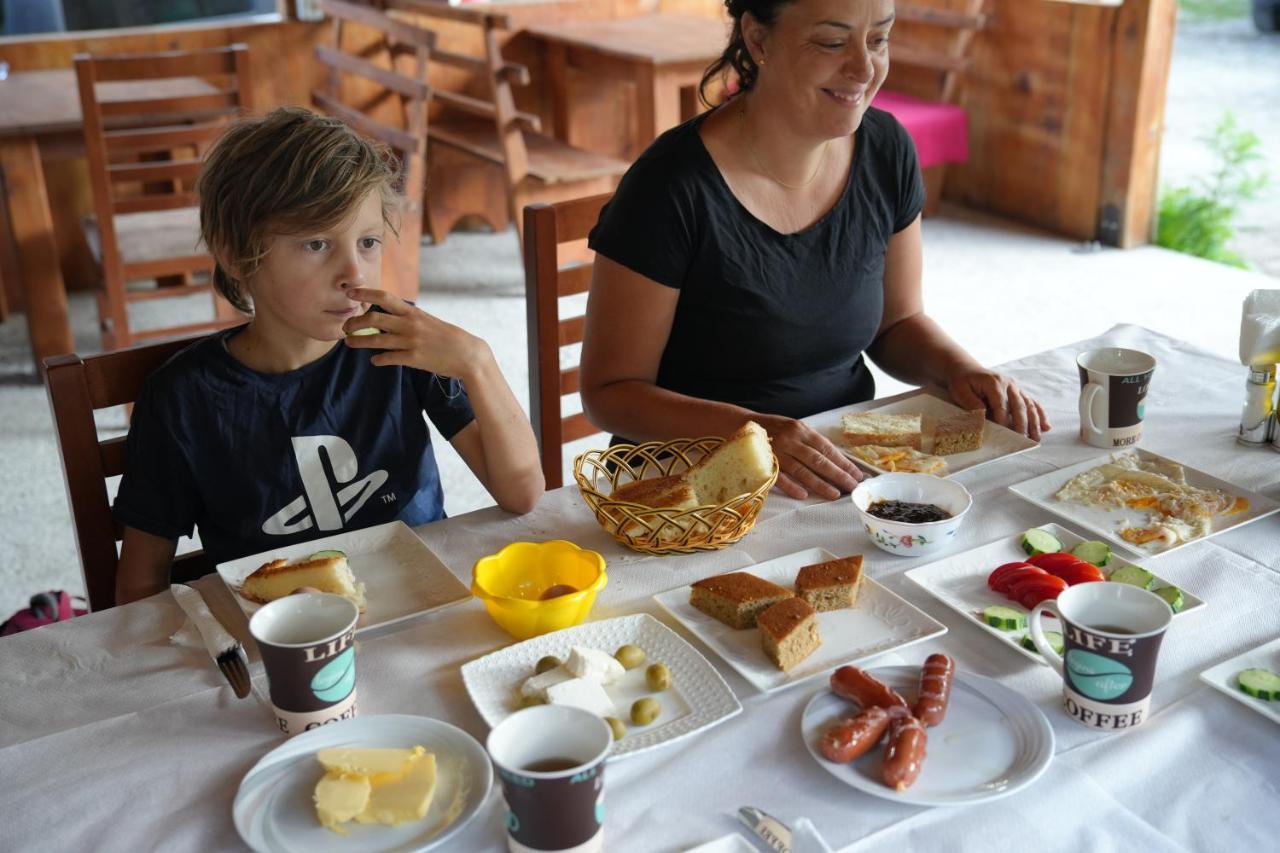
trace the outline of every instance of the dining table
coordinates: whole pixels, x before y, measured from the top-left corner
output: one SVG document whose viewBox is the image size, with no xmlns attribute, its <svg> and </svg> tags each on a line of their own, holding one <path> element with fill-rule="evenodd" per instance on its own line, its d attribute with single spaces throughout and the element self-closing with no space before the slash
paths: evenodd
<svg viewBox="0 0 1280 853">
<path fill-rule="evenodd" d="M 1049 522 L 1069 523 L 1018 497 L 1008 487 L 1063 467 L 1107 455 L 1077 439 L 1077 353 L 1111 345 L 1143 350 L 1157 359 L 1140 446 L 1274 499 L 1280 496 L 1280 453 L 1235 442 L 1245 375 L 1240 365 L 1148 328 L 1120 324 L 1093 338 L 1020 358 L 999 368 L 1040 400 L 1054 425 L 1036 449 L 953 474 L 974 500 L 948 552 L 911 559 L 878 550 L 863 531 L 849 500 L 793 499 L 773 491 L 752 531 L 723 550 L 675 556 L 650 556 L 621 547 L 599 526 L 574 485 L 550 491 L 524 516 L 487 508 L 415 528 L 420 540 L 465 584 L 476 560 L 514 541 L 569 540 L 605 556 L 609 580 L 588 617 L 591 621 L 645 612 L 666 623 L 708 658 L 740 701 L 744 711 L 692 736 L 608 764 L 605 787 L 605 849 L 611 851 L 681 851 L 743 831 L 736 812 L 750 805 L 791 824 L 806 817 L 832 849 L 942 851 L 1010 846 L 1051 850 L 1274 850 L 1276 804 L 1280 803 L 1280 730 L 1277 723 L 1202 682 L 1200 672 L 1280 636 L 1280 515 L 1265 517 L 1152 559 L 1159 575 L 1202 598 L 1206 606 L 1175 620 L 1160 650 L 1150 717 L 1139 727 L 1112 734 L 1076 723 L 1062 709 L 1062 681 L 1052 669 L 1023 656 L 909 582 L 906 571 Z M 263 755 L 282 743 L 265 697 L 262 664 L 251 657 L 255 693 L 239 701 L 203 649 L 174 642 L 185 617 L 169 592 L 0 640 L 0 823 L 8 849 L 243 850 L 231 816 L 240 780 Z M 916 808 L 842 785 L 810 755 L 800 731 L 803 710 L 828 682 L 819 676 L 768 694 L 758 691 L 655 603 L 653 596 L 710 575 L 740 569 L 812 546 L 865 557 L 863 572 L 947 626 L 947 633 L 858 665 L 920 664 L 932 651 L 951 655 L 960 672 L 984 676 L 1028 699 L 1046 718 L 1054 736 L 1053 758 L 1036 782 L 1001 799 L 959 807 Z M 459 668 L 513 642 L 474 598 L 358 640 L 359 715 L 406 714 L 445 720 L 484 742 L 488 728 L 467 694 Z M 442 847 L 448 850 L 481 851 L 505 849 L 501 788 L 492 786 L 478 814 Z M 243 618 L 217 575 L 195 582 L 232 632 L 248 639 Z M 832 412 L 811 418 L 813 424 L 831 424 Z"/>
<path fill-rule="evenodd" d="M 34 364 L 38 372 L 45 357 L 74 352 L 75 347 L 68 315 L 67 286 L 60 268 L 59 253 L 43 166 L 47 162 L 83 156 L 83 119 L 74 70 L 65 69 L 13 72 L 0 81 L 0 225 L 0 276 L 17 278 L 22 295 Z M 99 84 L 99 96 L 107 102 L 215 92 L 214 86 L 196 77 L 136 81 L 113 81 Z"/>
</svg>

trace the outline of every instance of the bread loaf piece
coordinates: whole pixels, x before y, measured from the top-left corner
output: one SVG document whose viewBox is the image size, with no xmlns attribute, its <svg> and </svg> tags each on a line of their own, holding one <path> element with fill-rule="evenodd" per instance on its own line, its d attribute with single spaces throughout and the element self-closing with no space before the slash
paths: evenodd
<svg viewBox="0 0 1280 853">
<path fill-rule="evenodd" d="M 802 567 L 796 578 L 795 585 L 797 594 L 817 611 L 821 612 L 854 607 L 861 584 L 863 558 L 860 554 Z"/>
<path fill-rule="evenodd" d="M 792 598 L 773 605 L 762 612 L 758 618 L 763 650 L 780 670 L 789 671 L 808 656 L 821 645 L 816 613 L 812 606 L 800 598 Z"/>
<path fill-rule="evenodd" d="M 746 572 L 734 572 L 700 580 L 692 584 L 690 600 L 691 605 L 731 627 L 739 630 L 755 627 L 758 614 L 775 603 L 793 597 L 792 592 L 778 585 Z"/>
<path fill-rule="evenodd" d="M 706 504 L 722 504 L 737 496 L 751 493 L 769 481 L 773 473 L 775 459 L 767 432 L 759 424 L 748 420 L 741 428 L 696 463 L 685 473 L 684 478 L 693 488 L 700 502 Z"/>
<path fill-rule="evenodd" d="M 922 416 L 917 414 L 888 414 L 873 412 L 847 413 L 842 416 L 842 441 L 847 446 L 877 445 L 883 447 L 910 447 L 920 451 L 923 441 Z"/>
<path fill-rule="evenodd" d="M 933 453 L 940 456 L 981 449 L 985 424 L 985 410 L 977 409 L 944 416 L 939 418 L 933 431 Z"/>
</svg>

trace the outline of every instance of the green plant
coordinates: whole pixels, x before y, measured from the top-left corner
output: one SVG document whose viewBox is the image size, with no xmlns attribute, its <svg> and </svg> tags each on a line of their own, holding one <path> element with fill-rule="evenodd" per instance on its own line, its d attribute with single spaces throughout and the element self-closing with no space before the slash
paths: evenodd
<svg viewBox="0 0 1280 853">
<path fill-rule="evenodd" d="M 1237 18 L 1247 18 L 1249 14 L 1249 0 L 1178 0 L 1178 7 L 1194 19 L 1205 20 L 1221 20 Z"/>
<path fill-rule="evenodd" d="M 1239 126 L 1233 114 L 1228 111 L 1205 141 L 1215 156 L 1217 168 L 1208 179 L 1199 179 L 1194 186 L 1179 186 L 1166 189 L 1159 201 L 1156 244 L 1170 249 L 1242 268 L 1247 266 L 1244 259 L 1226 246 L 1234 235 L 1233 222 L 1241 202 L 1255 198 L 1268 181 L 1266 170 L 1254 165 L 1263 159 L 1260 141 L 1255 133 Z"/>
</svg>

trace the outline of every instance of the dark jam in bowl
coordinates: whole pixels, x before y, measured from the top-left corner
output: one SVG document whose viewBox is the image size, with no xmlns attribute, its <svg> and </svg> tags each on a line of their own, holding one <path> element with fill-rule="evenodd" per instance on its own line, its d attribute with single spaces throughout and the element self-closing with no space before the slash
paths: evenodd
<svg viewBox="0 0 1280 853">
<path fill-rule="evenodd" d="M 874 502 L 868 507 L 867 512 L 876 517 L 891 521 L 911 523 L 926 523 L 939 521 L 951 518 L 952 514 L 934 504 L 918 503 L 894 500 L 881 499 Z"/>
</svg>

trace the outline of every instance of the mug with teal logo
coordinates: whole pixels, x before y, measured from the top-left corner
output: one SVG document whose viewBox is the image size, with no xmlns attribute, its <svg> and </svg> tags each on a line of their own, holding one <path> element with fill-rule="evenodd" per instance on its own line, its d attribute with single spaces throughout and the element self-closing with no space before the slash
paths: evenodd
<svg viewBox="0 0 1280 853">
<path fill-rule="evenodd" d="M 356 716 L 355 627 L 359 614 L 357 606 L 346 598 L 326 593 L 298 593 L 266 604 L 254 614 L 248 625 L 259 649 L 269 681 L 270 698 L 280 730 L 288 737 L 331 722 Z"/>
<path fill-rule="evenodd" d="M 1111 450 L 1136 445 L 1141 439 L 1146 399 L 1156 362 L 1152 356 L 1140 351 L 1114 347 L 1107 347 L 1083 352 L 1076 359 L 1081 388 L 1079 400 L 1080 439 L 1091 445 Z"/>
<path fill-rule="evenodd" d="M 1108 582 L 1090 582 L 1069 587 L 1054 600 L 1043 601 L 1033 610 L 1029 623 L 1031 637 L 1041 654 L 1062 676 L 1064 683 L 1064 709 L 1074 720 L 1097 729 L 1116 730 L 1138 727 L 1148 716 L 1159 647 L 1172 618 L 1172 608 L 1159 596 L 1133 585 Z M 1046 610 L 1058 617 L 1064 650 L 1060 656 L 1045 638 L 1042 620 Z"/>
<path fill-rule="evenodd" d="M 599 853 L 604 850 L 604 769 L 613 741 L 612 729 L 601 717 L 576 707 L 545 705 L 520 710 L 498 723 L 489 734 L 486 747 L 498 770 L 506 808 L 504 817 L 510 853 L 533 853 L 537 851 L 571 851 L 575 853 Z"/>
</svg>

